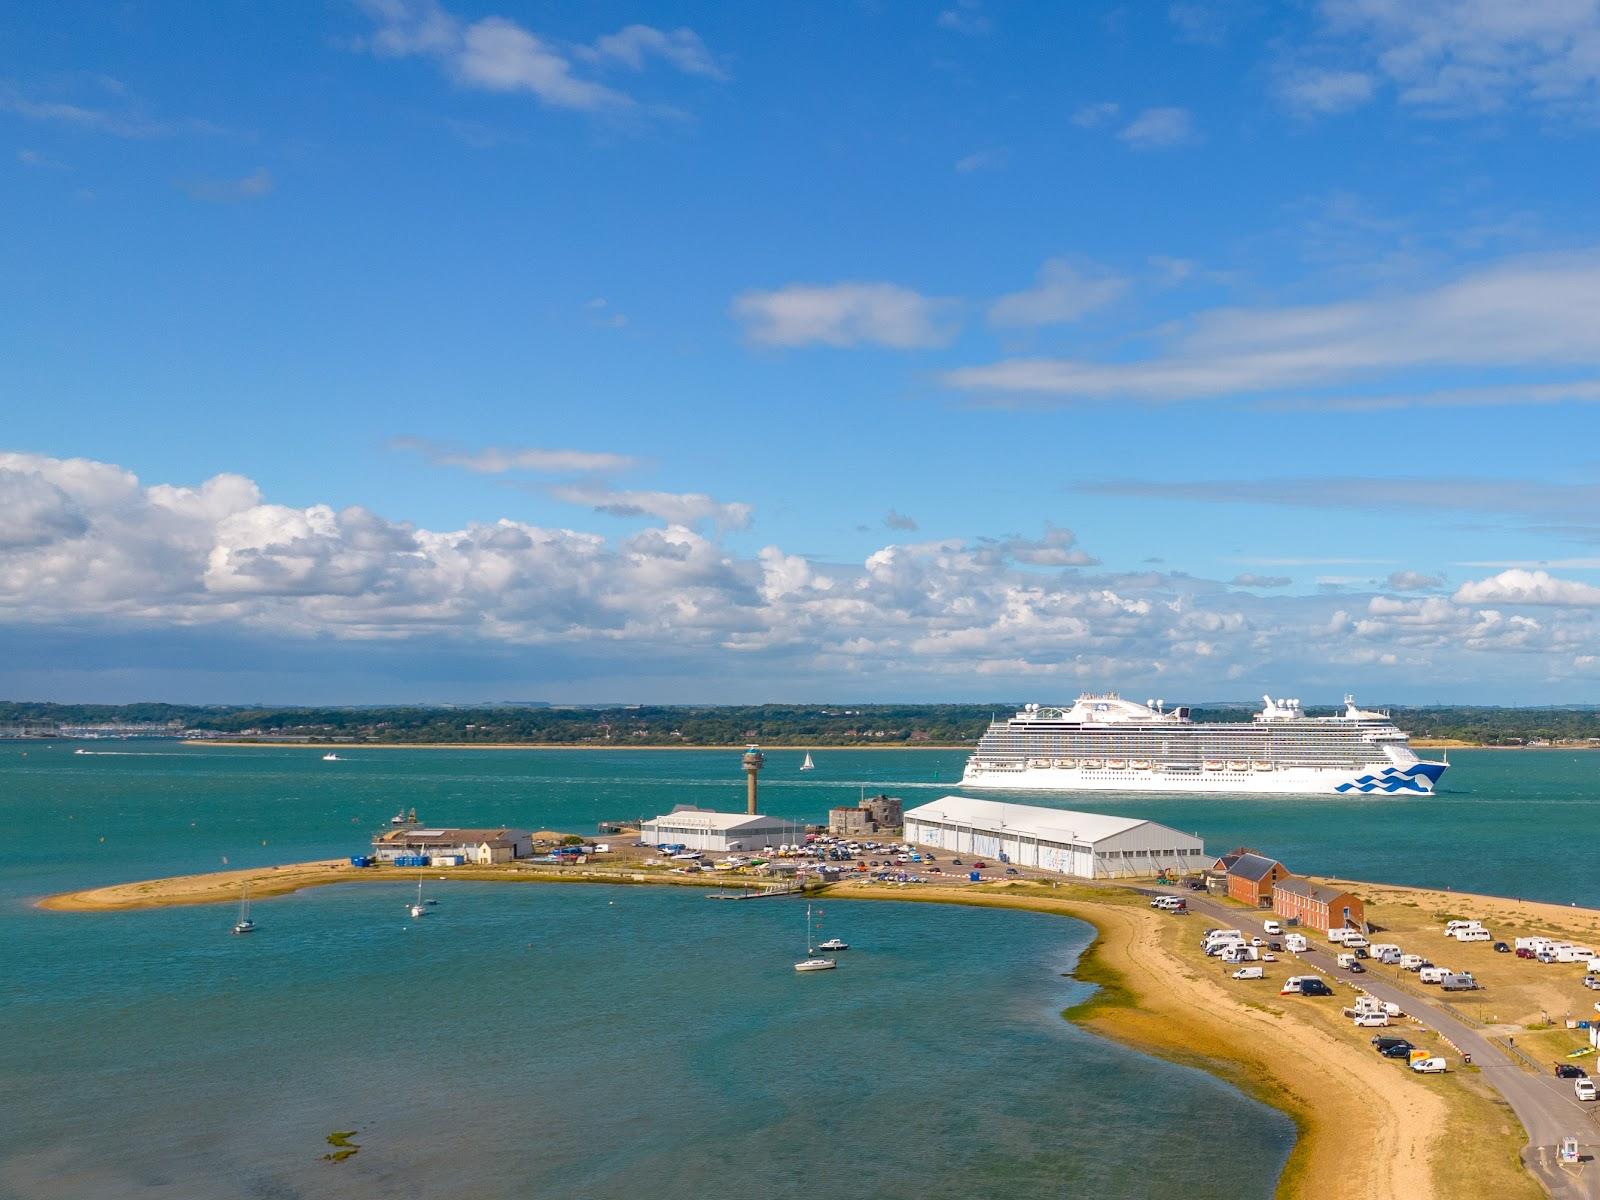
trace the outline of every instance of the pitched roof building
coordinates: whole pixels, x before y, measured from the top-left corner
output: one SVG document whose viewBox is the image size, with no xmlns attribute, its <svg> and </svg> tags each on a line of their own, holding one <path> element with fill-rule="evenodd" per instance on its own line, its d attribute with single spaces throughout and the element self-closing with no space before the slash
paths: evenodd
<svg viewBox="0 0 1600 1200">
<path fill-rule="evenodd" d="M 1300 926 L 1324 933 L 1331 928 L 1365 928 L 1364 904 L 1358 896 L 1337 888 L 1313 883 L 1309 880 L 1291 877 L 1277 882 L 1272 889 L 1272 903 L 1275 913 L 1284 918 L 1296 921 Z"/>
<path fill-rule="evenodd" d="M 1273 887 L 1280 881 L 1292 877 L 1290 871 L 1280 862 L 1254 852 L 1247 852 L 1236 857 L 1227 870 L 1227 893 L 1231 898 L 1256 907 L 1268 907 L 1272 904 Z"/>
</svg>

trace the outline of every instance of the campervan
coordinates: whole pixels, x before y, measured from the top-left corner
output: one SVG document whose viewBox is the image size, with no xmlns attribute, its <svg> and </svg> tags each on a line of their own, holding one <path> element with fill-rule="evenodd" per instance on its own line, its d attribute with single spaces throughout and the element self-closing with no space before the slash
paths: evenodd
<svg viewBox="0 0 1600 1200">
<path fill-rule="evenodd" d="M 1442 989 L 1448 991 L 1477 990 L 1479 986 L 1471 973 L 1452 973 L 1446 975 L 1440 982 Z"/>
<path fill-rule="evenodd" d="M 1483 928 L 1481 921 L 1457 919 L 1446 922 L 1444 929 L 1445 936 L 1454 936 L 1459 930 L 1479 929 Z"/>
<path fill-rule="evenodd" d="M 1308 950 L 1308 940 L 1304 934 L 1293 933 L 1286 935 L 1284 942 L 1286 949 L 1293 953 L 1302 953 Z"/>
<path fill-rule="evenodd" d="M 1387 943 L 1373 943 L 1369 948 L 1371 956 L 1380 961 L 1386 961 L 1386 956 L 1392 953 L 1397 956 L 1400 952 L 1400 948 L 1397 944 Z"/>
<path fill-rule="evenodd" d="M 1332 927 L 1327 932 L 1327 941 L 1338 944 L 1345 944 L 1346 938 L 1353 931 L 1343 927 Z"/>
<path fill-rule="evenodd" d="M 1280 922 L 1275 919 L 1268 919 L 1263 922 L 1263 929 L 1266 934 L 1276 936 L 1282 934 L 1282 927 Z"/>
<path fill-rule="evenodd" d="M 1232 973 L 1232 978 L 1239 980 L 1259 980 L 1264 978 L 1264 971 L 1261 966 L 1255 965 L 1253 966 L 1241 966 Z"/>
<path fill-rule="evenodd" d="M 1422 967 L 1419 972 L 1419 979 L 1421 983 L 1431 985 L 1441 984 L 1446 977 L 1455 974 L 1449 968 L 1436 966 Z"/>
<path fill-rule="evenodd" d="M 1426 960 L 1419 954 L 1402 954 L 1398 964 L 1402 970 L 1411 971 L 1419 971 Z"/>
</svg>

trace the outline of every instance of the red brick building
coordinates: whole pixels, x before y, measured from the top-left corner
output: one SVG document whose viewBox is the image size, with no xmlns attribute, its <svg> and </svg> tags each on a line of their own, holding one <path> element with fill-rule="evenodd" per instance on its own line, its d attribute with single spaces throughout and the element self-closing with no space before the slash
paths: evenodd
<svg viewBox="0 0 1600 1200">
<path fill-rule="evenodd" d="M 1275 913 L 1281 917 L 1296 920 L 1301 927 L 1325 933 L 1331 928 L 1365 928 L 1364 904 L 1359 897 L 1336 888 L 1315 884 L 1307 880 L 1291 877 L 1278 882 L 1272 889 L 1272 903 Z"/>
<path fill-rule="evenodd" d="M 1292 874 L 1282 863 L 1252 852 L 1240 856 L 1227 868 L 1227 893 L 1231 898 L 1254 907 L 1268 907 L 1272 904 L 1274 887 L 1278 882 L 1291 878 Z"/>
</svg>

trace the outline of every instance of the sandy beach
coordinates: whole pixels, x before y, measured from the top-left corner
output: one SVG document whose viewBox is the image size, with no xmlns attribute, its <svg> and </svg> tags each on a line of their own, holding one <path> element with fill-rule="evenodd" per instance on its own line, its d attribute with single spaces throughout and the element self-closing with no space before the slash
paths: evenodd
<svg viewBox="0 0 1600 1200">
<path fill-rule="evenodd" d="M 1213 1073 L 1292 1117 L 1300 1131 L 1277 1194 L 1335 1200 L 1410 1200 L 1463 1194 L 1457 1185 L 1464 1170 L 1499 1197 L 1533 1197 L 1542 1194 L 1515 1158 L 1522 1141 L 1521 1127 L 1470 1070 L 1433 1080 L 1416 1077 L 1372 1053 L 1364 1037 L 1337 1017 L 1337 1003 L 1286 1002 L 1269 989 L 1228 981 L 1192 946 L 1200 926 L 1153 912 L 1139 893 L 1117 886 L 1030 881 L 968 887 L 957 884 L 894 886 L 856 881 L 830 885 L 828 896 L 865 900 L 946 903 L 1053 913 L 1085 920 L 1099 933 L 1074 974 L 1100 988 L 1092 999 L 1064 1016 L 1125 1045 Z M 352 868 L 347 861 L 329 860 L 125 883 L 43 898 L 41 908 L 83 912 L 234 902 L 247 882 L 256 898 L 332 883 L 409 881 L 411 872 Z M 1380 912 L 1410 911 L 1429 924 L 1442 905 L 1490 920 L 1600 930 L 1600 913 L 1493 898 L 1362 883 Z M 638 870 L 630 865 L 544 868 L 521 865 L 429 871 L 428 876 L 479 881 L 724 886 L 736 880 Z M 1477 1152 L 1464 1161 L 1451 1129 L 1472 1128 Z"/>
</svg>

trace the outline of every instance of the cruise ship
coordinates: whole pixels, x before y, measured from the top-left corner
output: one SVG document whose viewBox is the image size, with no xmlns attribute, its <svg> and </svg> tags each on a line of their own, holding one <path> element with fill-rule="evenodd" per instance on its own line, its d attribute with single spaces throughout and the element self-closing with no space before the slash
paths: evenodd
<svg viewBox="0 0 1600 1200">
<path fill-rule="evenodd" d="M 967 762 L 961 787 L 1018 791 L 1108 791 L 1279 794 L 1430 794 L 1449 764 L 1419 759 L 1387 713 L 1363 710 L 1347 695 L 1342 714 L 1308 717 L 1297 700 L 1264 698 L 1264 708 L 1248 722 L 1195 722 L 1186 707 L 1167 708 L 1164 701 L 1150 700 L 1142 704 L 1109 694 L 1082 694 L 1068 710 L 1031 704 L 1008 719 L 993 721 Z"/>
</svg>

